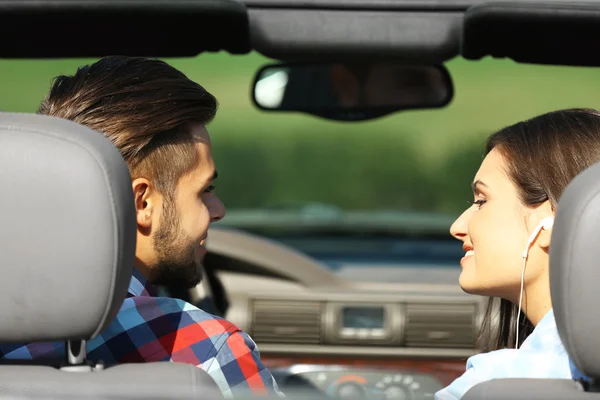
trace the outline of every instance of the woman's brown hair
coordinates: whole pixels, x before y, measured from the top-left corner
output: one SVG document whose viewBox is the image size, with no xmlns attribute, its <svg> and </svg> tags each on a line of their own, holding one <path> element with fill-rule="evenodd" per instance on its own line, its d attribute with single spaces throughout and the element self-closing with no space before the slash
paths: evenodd
<svg viewBox="0 0 600 400">
<path fill-rule="evenodd" d="M 486 146 L 485 155 L 496 148 L 507 162 L 507 173 L 515 185 L 521 201 L 525 206 L 536 207 L 549 200 L 555 210 L 559 199 L 569 183 L 581 172 L 600 160 L 600 112 L 592 109 L 566 109 L 541 115 L 505 128 L 489 136 Z M 520 323 L 519 347 L 533 330 L 533 326 L 522 312 L 520 321 L 516 321 L 518 307 L 507 300 L 492 298 L 488 301 L 479 338 L 480 346 L 485 352 L 514 346 L 514 335 L 516 324 Z"/>
</svg>

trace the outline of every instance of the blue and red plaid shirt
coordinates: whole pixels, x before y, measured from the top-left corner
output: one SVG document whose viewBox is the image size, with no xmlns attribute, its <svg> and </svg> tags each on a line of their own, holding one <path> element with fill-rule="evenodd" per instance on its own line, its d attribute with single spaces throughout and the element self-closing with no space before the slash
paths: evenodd
<svg viewBox="0 0 600 400">
<path fill-rule="evenodd" d="M 122 363 L 169 361 L 193 364 L 208 372 L 218 385 L 225 396 L 230 397 L 239 394 L 267 395 L 274 394 L 282 395 L 271 373 L 261 362 L 256 344 L 251 338 L 232 323 L 208 313 L 182 300 L 156 296 L 156 289 L 150 285 L 140 273 L 135 270 L 129 285 L 129 293 L 116 318 L 108 328 L 98 336 L 87 343 L 88 360 L 103 361 L 107 366 Z M 0 359 L 63 359 L 65 354 L 64 342 L 58 343 L 0 344 Z"/>
</svg>

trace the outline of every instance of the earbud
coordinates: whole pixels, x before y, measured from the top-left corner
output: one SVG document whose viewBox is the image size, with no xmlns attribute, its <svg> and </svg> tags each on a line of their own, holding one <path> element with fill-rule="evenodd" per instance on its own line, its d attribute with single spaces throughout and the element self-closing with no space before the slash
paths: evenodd
<svg viewBox="0 0 600 400">
<path fill-rule="evenodd" d="M 518 308 L 516 328 L 515 346 L 518 350 L 519 338 L 520 315 L 521 313 L 523 292 L 524 288 L 524 276 L 525 270 L 529 249 L 531 245 L 538 235 L 542 229 L 545 230 L 549 230 L 553 225 L 554 221 L 554 217 L 546 217 L 540 221 L 540 222 L 536 227 L 529 238 L 529 239 L 523 252 L 523 264 L 521 276 L 521 283 L 519 299 L 519 304 Z"/>
<path fill-rule="evenodd" d="M 554 217 L 546 217 L 540 221 L 540 222 L 536 227 L 529 238 L 525 248 L 523 252 L 523 258 L 527 258 L 530 246 L 536 238 L 542 229 L 545 230 L 550 230 L 553 225 L 554 221 Z"/>
</svg>

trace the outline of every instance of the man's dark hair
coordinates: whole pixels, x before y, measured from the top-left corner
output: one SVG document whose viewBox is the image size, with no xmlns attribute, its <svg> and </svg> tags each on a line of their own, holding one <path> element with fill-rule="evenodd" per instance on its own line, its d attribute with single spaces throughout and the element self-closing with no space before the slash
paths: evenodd
<svg viewBox="0 0 600 400">
<path fill-rule="evenodd" d="M 137 57 L 108 56 L 90 65 L 80 67 L 73 76 L 62 75 L 55 78 L 50 91 L 39 107 L 37 113 L 68 119 L 102 133 L 115 144 L 128 164 L 132 179 L 143 177 L 150 180 L 162 194 L 171 196 L 179 179 L 197 166 L 200 160 L 189 131 L 192 124 L 208 124 L 216 115 L 217 105 L 216 98 L 198 84 L 190 80 L 181 72 L 161 60 Z"/>
</svg>

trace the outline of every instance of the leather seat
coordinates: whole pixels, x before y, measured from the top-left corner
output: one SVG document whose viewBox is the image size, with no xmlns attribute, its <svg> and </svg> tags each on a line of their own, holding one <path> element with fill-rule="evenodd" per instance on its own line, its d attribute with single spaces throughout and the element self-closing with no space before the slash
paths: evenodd
<svg viewBox="0 0 600 400">
<path fill-rule="evenodd" d="M 0 264 L 3 276 L 0 280 L 0 343 L 66 342 L 67 354 L 60 365 L 45 365 L 27 362 L 0 365 L 0 395 L 18 398 L 83 398 L 156 399 L 223 398 L 218 387 L 206 372 L 192 365 L 164 362 L 140 364 L 124 364 L 104 369 L 102 364 L 87 362 L 85 355 L 85 343 L 107 327 L 115 317 L 126 295 L 135 259 L 136 222 L 133 196 L 128 168 L 118 151 L 103 135 L 70 121 L 40 115 L 0 113 Z"/>
<path fill-rule="evenodd" d="M 554 313 L 560 337 L 570 357 L 577 368 L 584 375 L 591 378 L 591 382 L 584 384 L 573 380 L 563 379 L 496 379 L 476 385 L 463 396 L 464 400 L 484 399 L 489 400 L 502 399 L 555 400 L 576 399 L 600 399 L 600 319 L 595 313 L 600 303 L 600 162 L 590 167 L 575 178 L 567 188 L 560 199 L 553 228 L 550 250 L 550 267 L 551 291 Z"/>
</svg>

